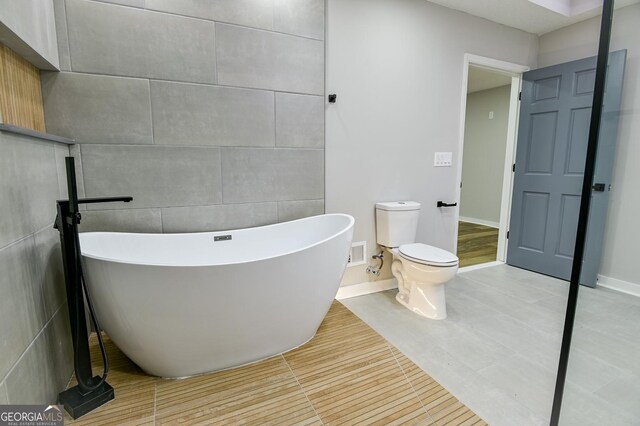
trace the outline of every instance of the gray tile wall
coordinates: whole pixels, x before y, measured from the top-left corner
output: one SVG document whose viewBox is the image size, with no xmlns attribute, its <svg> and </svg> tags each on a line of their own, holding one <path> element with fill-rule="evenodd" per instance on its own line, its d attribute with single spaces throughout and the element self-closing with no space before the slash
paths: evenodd
<svg viewBox="0 0 640 426">
<path fill-rule="evenodd" d="M 156 144 L 252 146 L 271 147 L 275 146 L 275 126 L 274 122 L 275 110 L 274 93 L 269 91 L 155 81 L 151 81 L 151 104 L 154 121 L 154 136 Z"/>
<path fill-rule="evenodd" d="M 250 227 L 324 213 L 324 0 L 109 0 L 54 0 L 63 72 L 41 74 L 47 130 L 79 141 L 71 151 L 77 160 L 80 195 L 88 196 L 133 195 L 134 202 L 126 204 L 91 205 L 85 210 L 82 231 L 188 232 Z"/>
<path fill-rule="evenodd" d="M 3 381 L 1 384 L 0 382 L 0 405 L 5 405 L 9 403 L 8 396 L 6 389 L 6 385 Z"/>
<path fill-rule="evenodd" d="M 66 0 L 67 26 L 72 70 L 80 72 L 206 83 L 215 83 L 216 72 L 215 39 L 214 22 L 161 13 L 85 0 Z"/>
<path fill-rule="evenodd" d="M 60 73 L 41 73 L 43 100 L 46 113 L 45 119 L 47 131 L 54 134 L 71 138 L 81 143 L 116 143 L 153 144 L 151 116 L 150 89 L 148 80 L 64 72 Z"/>
<path fill-rule="evenodd" d="M 218 82 L 225 85 L 271 89 L 281 91 L 322 95 L 324 90 L 324 43 L 321 41 L 265 31 L 259 31 L 234 25 L 216 24 L 216 33 L 217 42 L 216 49 L 218 68 Z"/>
<path fill-rule="evenodd" d="M 147 9 L 160 11 L 221 22 L 231 23 L 244 26 L 264 29 L 269 30 L 273 30 L 274 13 L 272 2 L 261 0 L 211 0 L 207 1 L 197 0 L 146 0 L 146 5 Z"/>
<path fill-rule="evenodd" d="M 26 137 L 0 132 L 0 252 L 0 351 L 0 403 L 55 403 L 59 392 L 65 388 L 72 371 L 71 344 L 58 233 L 52 227 L 56 213 L 55 201 L 66 196 L 64 157 L 69 155 L 69 147 Z"/>
<path fill-rule="evenodd" d="M 312 199 L 322 198 L 324 190 L 323 182 L 314 177 L 322 173 L 324 162 L 324 152 L 320 150 L 292 149 L 262 149 L 240 148 L 223 148 L 222 159 L 223 198 L 226 202 L 239 203 L 258 201 L 282 201 Z"/>
<path fill-rule="evenodd" d="M 274 0 L 275 5 L 274 16 L 274 29 L 280 32 L 297 35 L 322 40 L 324 39 L 325 5 L 325 0 Z"/>
</svg>

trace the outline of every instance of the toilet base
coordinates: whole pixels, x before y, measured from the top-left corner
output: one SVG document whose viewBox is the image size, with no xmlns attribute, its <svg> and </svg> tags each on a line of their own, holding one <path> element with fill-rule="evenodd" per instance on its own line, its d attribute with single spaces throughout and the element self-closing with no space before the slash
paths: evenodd
<svg viewBox="0 0 640 426">
<path fill-rule="evenodd" d="M 446 304 L 444 296 L 444 285 L 438 285 L 431 288 L 428 295 L 424 294 L 424 290 L 415 295 L 412 301 L 411 294 L 405 292 L 399 291 L 396 296 L 397 301 L 408 309 L 416 314 L 429 319 L 438 320 L 446 319 L 447 315 L 446 308 Z"/>
</svg>

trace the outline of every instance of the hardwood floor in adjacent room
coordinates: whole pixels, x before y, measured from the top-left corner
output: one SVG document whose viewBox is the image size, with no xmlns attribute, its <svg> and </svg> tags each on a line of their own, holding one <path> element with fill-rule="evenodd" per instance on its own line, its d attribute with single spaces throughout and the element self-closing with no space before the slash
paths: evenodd
<svg viewBox="0 0 640 426">
<path fill-rule="evenodd" d="M 180 380 L 163 379 L 146 375 L 108 340 L 107 347 L 111 368 L 108 381 L 115 389 L 116 399 L 75 421 L 67 415 L 65 424 L 107 425 L 165 425 L 181 424 L 216 425 L 239 424 L 264 425 L 405 425 L 487 425 L 483 420 L 339 302 L 335 301 L 314 338 L 302 347 L 247 366 Z M 94 334 L 91 344 L 94 371 L 101 371 L 100 355 Z"/>
<path fill-rule="evenodd" d="M 458 235 L 458 248 L 457 255 L 460 261 L 459 267 L 465 267 L 495 261 L 497 253 L 498 233 L 498 229 L 492 227 L 466 222 L 460 221 Z"/>
</svg>

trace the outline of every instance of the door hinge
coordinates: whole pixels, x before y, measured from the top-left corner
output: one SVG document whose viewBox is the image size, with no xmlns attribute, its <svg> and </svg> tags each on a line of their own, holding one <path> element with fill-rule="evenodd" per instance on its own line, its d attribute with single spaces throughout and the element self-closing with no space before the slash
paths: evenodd
<svg viewBox="0 0 640 426">
<path fill-rule="evenodd" d="M 509 231 L 507 231 L 506 238 L 509 239 Z"/>
<path fill-rule="evenodd" d="M 522 92 L 519 92 L 519 95 L 518 100 L 521 100 L 522 98 Z"/>
<path fill-rule="evenodd" d="M 514 163 L 512 166 L 512 172 L 515 172 L 516 168 L 516 164 Z"/>
<path fill-rule="evenodd" d="M 463 183 L 461 180 L 460 185 L 460 189 L 464 188 L 463 187 Z"/>
</svg>

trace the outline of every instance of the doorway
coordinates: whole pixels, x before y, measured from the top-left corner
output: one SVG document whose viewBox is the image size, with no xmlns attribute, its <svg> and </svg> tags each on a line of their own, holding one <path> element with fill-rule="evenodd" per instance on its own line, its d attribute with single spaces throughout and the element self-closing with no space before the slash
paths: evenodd
<svg viewBox="0 0 640 426">
<path fill-rule="evenodd" d="M 522 73 L 529 69 L 523 66 L 472 55 L 465 55 L 462 104 L 459 180 L 460 184 L 458 198 L 460 205 L 456 247 L 461 267 L 488 265 L 506 260 L 507 235 L 512 189 L 512 168 L 517 130 L 519 99 Z"/>
</svg>

